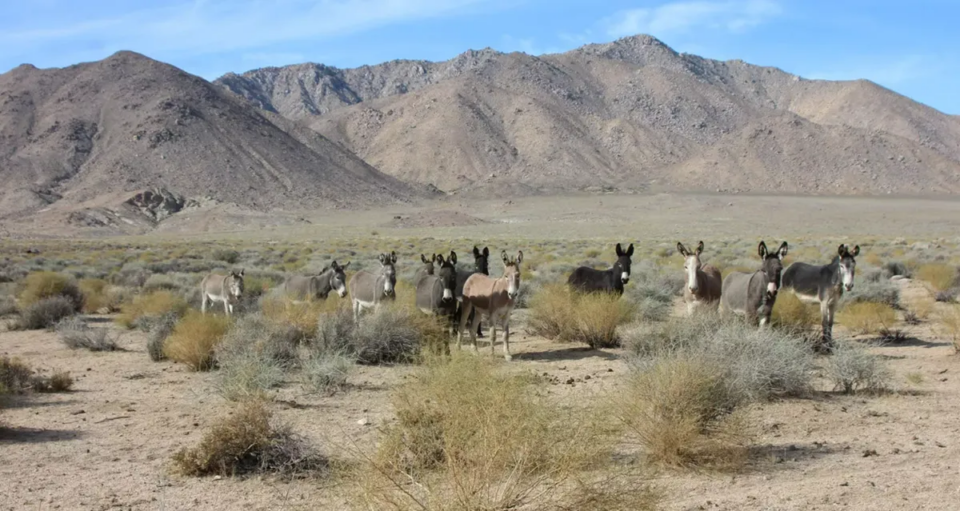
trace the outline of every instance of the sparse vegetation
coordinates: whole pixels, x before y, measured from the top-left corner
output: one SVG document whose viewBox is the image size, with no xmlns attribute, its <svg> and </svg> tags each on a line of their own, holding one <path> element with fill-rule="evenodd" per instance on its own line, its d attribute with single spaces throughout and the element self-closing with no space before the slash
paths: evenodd
<svg viewBox="0 0 960 511">
<path fill-rule="evenodd" d="M 92 351 L 114 351 L 118 349 L 117 338 L 110 335 L 109 331 L 105 328 L 98 328 L 90 327 L 82 318 L 76 317 L 72 317 L 63 320 L 57 324 L 56 330 L 62 342 L 68 347 L 72 349 L 78 349 L 82 348 Z"/>
<path fill-rule="evenodd" d="M 376 311 L 364 314 L 359 325 L 355 325 L 350 311 L 345 309 L 321 315 L 318 322 L 317 335 L 314 341 L 315 349 L 325 353 L 340 353 L 355 357 L 360 364 L 401 363 L 417 362 L 424 347 L 438 346 L 442 343 L 447 343 L 448 334 L 445 328 L 436 320 L 402 304 L 389 304 Z"/>
<path fill-rule="evenodd" d="M 266 320 L 261 314 L 243 316 L 235 322 L 216 349 L 216 361 L 219 368 L 218 375 L 218 391 L 229 400 L 238 400 L 264 397 L 266 391 L 282 382 L 285 372 L 297 364 L 297 333 L 294 328 L 275 324 Z"/>
<path fill-rule="evenodd" d="M 632 304 L 615 294 L 605 294 L 601 293 L 581 294 L 571 291 L 568 285 L 561 284 L 553 284 L 544 287 L 531 301 L 530 328 L 540 335 L 565 342 L 582 342 L 594 348 L 606 348 L 618 346 L 620 340 L 617 334 L 617 328 L 631 320 L 633 315 Z"/>
<path fill-rule="evenodd" d="M 836 317 L 838 322 L 859 334 L 872 335 L 879 334 L 882 330 L 891 328 L 896 321 L 896 313 L 893 308 L 884 303 L 866 302 L 858 302 L 844 306 L 842 310 L 837 313 Z"/>
<path fill-rule="evenodd" d="M 808 335 L 820 326 L 820 314 L 818 306 L 804 303 L 791 292 L 783 292 L 778 295 L 772 312 L 771 321 L 774 327 L 780 328 L 801 335 Z"/>
<path fill-rule="evenodd" d="M 29 391 L 42 392 L 65 392 L 71 389 L 74 382 L 68 372 L 56 371 L 49 377 L 37 373 L 25 363 L 18 359 L 3 355 L 0 359 L 0 394 L 21 394 Z"/>
<path fill-rule="evenodd" d="M 960 354 L 960 305 L 950 305 L 939 313 L 938 330 L 943 335 L 952 343 L 956 352 Z"/>
<path fill-rule="evenodd" d="M 82 279 L 77 283 L 83 297 L 82 313 L 91 314 L 98 313 L 103 310 L 110 312 L 114 310 L 118 304 L 112 301 L 111 296 L 107 291 L 109 286 L 108 282 L 102 279 Z"/>
<path fill-rule="evenodd" d="M 956 267 L 941 263 L 930 263 L 920 266 L 917 270 L 916 277 L 930 284 L 936 292 L 942 292 L 950 289 L 957 285 L 958 273 Z"/>
<path fill-rule="evenodd" d="M 286 426 L 275 423 L 269 410 L 263 402 L 255 400 L 241 403 L 227 416 L 214 423 L 197 446 L 180 450 L 172 458 L 177 471 L 187 476 L 204 476 L 209 475 L 234 476 L 252 473 L 274 474 L 288 476 L 325 470 L 330 463 L 302 438 L 296 435 Z"/>
<path fill-rule="evenodd" d="M 70 303 L 74 312 L 81 310 L 83 303 L 83 296 L 76 281 L 70 276 L 50 271 L 41 271 L 28 274 L 22 284 L 22 289 L 19 294 L 19 304 L 24 310 L 41 301 L 58 297 L 62 297 Z"/>
<path fill-rule="evenodd" d="M 121 307 L 121 313 L 117 318 L 118 323 L 128 328 L 134 328 L 139 327 L 147 330 L 149 322 L 167 314 L 172 314 L 178 317 L 183 316 L 189 308 L 187 302 L 181 297 L 170 291 L 157 291 L 135 297 L 132 302 L 125 304 Z"/>
<path fill-rule="evenodd" d="M 853 341 L 842 341 L 836 343 L 833 349 L 833 355 L 829 358 L 825 369 L 827 377 L 834 383 L 834 389 L 848 394 L 860 391 L 873 392 L 880 392 L 887 389 L 892 379 L 892 374 L 880 357 L 871 353 L 866 349 Z"/>
<path fill-rule="evenodd" d="M 356 362 L 355 357 L 339 352 L 333 352 L 313 351 L 301 364 L 302 377 L 307 388 L 317 393 L 331 394 L 345 387 L 348 376 L 355 366 Z"/>
<path fill-rule="evenodd" d="M 176 324 L 172 333 L 164 342 L 163 351 L 165 356 L 173 361 L 183 363 L 195 371 L 204 371 L 212 368 L 214 361 L 214 351 L 229 329 L 230 321 L 226 316 L 216 315 L 203 315 L 198 312 L 190 312 Z"/>
<path fill-rule="evenodd" d="M 853 290 L 844 294 L 844 301 L 847 303 L 859 303 L 868 302 L 885 304 L 891 307 L 896 308 L 900 306 L 900 291 L 897 285 L 884 276 L 883 272 L 879 271 L 866 272 L 858 279 Z"/>
<path fill-rule="evenodd" d="M 158 317 L 156 320 L 151 322 L 147 329 L 148 333 L 147 350 L 150 359 L 155 362 L 159 362 L 167 358 L 164 352 L 164 345 L 166 340 L 173 332 L 179 318 L 176 313 L 168 313 Z"/>
<path fill-rule="evenodd" d="M 22 311 L 17 326 L 22 329 L 39 329 L 52 328 L 59 322 L 65 318 L 72 316 L 76 313 L 76 305 L 71 298 L 63 296 L 51 296 L 34 302 Z"/>
</svg>

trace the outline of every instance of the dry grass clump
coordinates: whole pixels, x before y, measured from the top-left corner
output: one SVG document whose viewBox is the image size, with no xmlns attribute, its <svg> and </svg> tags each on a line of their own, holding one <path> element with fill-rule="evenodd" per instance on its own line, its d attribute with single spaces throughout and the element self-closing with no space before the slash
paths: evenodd
<svg viewBox="0 0 960 511">
<path fill-rule="evenodd" d="M 148 333 L 147 348 L 148 357 L 156 363 L 167 359 L 163 349 L 167 338 L 172 334 L 180 317 L 175 313 L 168 313 L 158 317 L 154 320 L 149 322 L 146 327 Z"/>
<path fill-rule="evenodd" d="M 19 359 L 2 356 L 0 360 L 0 394 L 21 394 L 29 391 L 44 392 L 65 392 L 71 388 L 74 381 L 67 372 L 55 371 L 50 377 L 39 374 Z"/>
<path fill-rule="evenodd" d="M 76 317 L 72 317 L 63 320 L 57 324 L 56 330 L 62 342 L 71 349 L 78 349 L 82 348 L 92 351 L 114 351 L 119 349 L 116 337 L 110 335 L 109 331 L 105 328 L 94 328 L 89 326 L 82 318 Z"/>
<path fill-rule="evenodd" d="M 880 356 L 870 353 L 867 349 L 852 341 L 837 342 L 834 347 L 832 356 L 828 359 L 825 369 L 826 377 L 834 383 L 834 389 L 849 394 L 861 391 L 878 393 L 887 389 L 893 377 L 892 373 Z"/>
<path fill-rule="evenodd" d="M 229 329 L 230 321 L 228 317 L 220 315 L 204 315 L 193 310 L 185 316 L 176 324 L 172 333 L 164 342 L 163 351 L 165 356 L 173 361 L 183 363 L 195 371 L 203 371 L 211 369 L 215 361 L 214 356 L 215 349 Z"/>
<path fill-rule="evenodd" d="M 23 329 L 39 329 L 52 328 L 60 321 L 75 314 L 76 310 L 75 304 L 70 298 L 62 296 L 55 296 L 41 299 L 24 308 L 21 312 L 20 317 L 14 328 Z"/>
<path fill-rule="evenodd" d="M 632 303 L 615 294 L 596 293 L 584 294 L 576 293 L 565 284 L 552 284 L 543 287 L 531 301 L 531 313 L 529 324 L 532 330 L 545 337 L 565 342 L 582 342 L 594 348 L 606 348 L 618 346 L 620 341 L 616 328 L 628 322 L 633 316 L 634 308 Z"/>
<path fill-rule="evenodd" d="M 121 312 L 117 319 L 117 323 L 128 328 L 142 327 L 147 328 L 147 322 L 168 314 L 172 314 L 181 317 L 186 313 L 189 307 L 186 301 L 180 296 L 170 291 L 155 291 L 150 293 L 137 296 L 131 302 L 121 306 Z"/>
<path fill-rule="evenodd" d="M 785 329 L 800 335 L 805 335 L 810 333 L 818 327 L 820 322 L 820 314 L 818 306 L 804 303 L 795 295 L 790 292 L 783 292 L 778 295 L 772 312 L 771 321 L 774 327 Z"/>
<path fill-rule="evenodd" d="M 942 335 L 951 341 L 956 352 L 960 354 L 960 305 L 950 305 L 938 313 L 938 322 L 939 324 L 937 328 Z"/>
<path fill-rule="evenodd" d="M 423 352 L 437 352 L 447 345 L 449 335 L 446 329 L 436 318 L 422 314 L 412 307 L 401 304 L 387 304 L 378 310 L 363 314 L 358 325 L 354 322 L 352 312 L 344 309 L 321 315 L 318 322 L 317 335 L 313 341 L 314 349 L 324 353 L 341 353 L 355 358 L 360 364 L 405 363 L 417 362 Z"/>
<path fill-rule="evenodd" d="M 72 387 L 74 380 L 67 371 L 55 371 L 52 375 L 48 377 L 40 375 L 35 376 L 33 380 L 33 390 L 39 392 L 56 393 L 69 391 Z"/>
<path fill-rule="evenodd" d="M 853 290 L 849 292 L 845 292 L 843 299 L 845 303 L 860 303 L 865 302 L 882 303 L 894 308 L 900 307 L 900 289 L 898 285 L 890 280 L 884 272 L 879 270 L 868 270 L 862 272 L 862 276 L 858 277 Z"/>
<path fill-rule="evenodd" d="M 28 274 L 22 283 L 19 298 L 20 306 L 25 309 L 42 300 L 58 297 L 63 297 L 71 303 L 74 311 L 79 311 L 83 304 L 83 295 L 74 278 L 70 276 L 50 271 L 41 271 Z"/>
<path fill-rule="evenodd" d="M 377 452 L 362 469 L 363 500 L 372 509 L 518 509 L 530 506 L 540 509 L 652 509 L 656 498 L 641 484 L 626 496 L 617 480 L 598 481 L 593 472 L 610 464 L 616 439 L 592 410 L 566 410 L 546 401 L 536 391 L 531 379 L 497 372 L 493 363 L 482 358 L 456 354 L 447 362 L 432 358 L 414 380 L 399 389 L 393 401 L 398 420 L 386 428 Z"/>
<path fill-rule="evenodd" d="M 326 469 L 329 465 L 328 460 L 320 455 L 303 439 L 292 433 L 288 427 L 274 423 L 271 413 L 262 401 L 247 401 L 238 405 L 230 414 L 212 425 L 196 447 L 180 449 L 173 457 L 174 466 L 181 474 L 191 476 L 203 476 L 210 475 L 233 476 L 251 473 L 263 473 L 285 475 L 314 472 Z"/>
<path fill-rule="evenodd" d="M 749 428 L 744 415 L 736 411 L 744 402 L 742 396 L 731 388 L 731 382 L 724 367 L 714 360 L 688 353 L 675 353 L 654 360 L 630 376 L 626 388 L 615 397 L 614 413 L 630 434 L 631 439 L 639 443 L 649 460 L 660 465 L 678 468 L 705 468 L 730 471 L 741 469 L 748 459 Z"/>
<path fill-rule="evenodd" d="M 949 290 L 956 285 L 958 278 L 957 268 L 951 265 L 940 263 L 928 263 L 919 267 L 916 272 L 916 277 L 930 284 L 936 292 L 940 292 Z"/>
<path fill-rule="evenodd" d="M 273 322 L 294 327 L 299 333 L 300 340 L 306 340 L 315 336 L 317 332 L 317 320 L 321 315 L 343 309 L 348 309 L 347 302 L 334 299 L 316 301 L 312 300 L 295 302 L 284 297 L 275 295 L 266 297 L 262 300 L 262 315 Z"/>
<path fill-rule="evenodd" d="M 298 364 L 297 341 L 298 332 L 293 327 L 275 324 L 267 320 L 259 313 L 240 317 L 232 326 L 215 350 L 215 355 L 218 368 L 218 391 L 228 400 L 238 400 L 263 397 L 268 389 L 275 387 L 283 381 L 285 372 Z"/>
<path fill-rule="evenodd" d="M 889 330 L 896 321 L 896 312 L 892 307 L 884 303 L 866 302 L 859 302 L 846 305 L 842 310 L 837 313 L 837 321 L 857 333 L 867 335 L 877 335 L 883 330 Z"/>
<path fill-rule="evenodd" d="M 16 314 L 19 312 L 15 299 L 11 296 L 0 296 L 0 317 Z"/>
<path fill-rule="evenodd" d="M 79 280 L 78 285 L 83 297 L 82 313 L 91 314 L 99 313 L 101 310 L 113 312 L 120 303 L 114 301 L 115 294 L 109 293 L 109 284 L 106 280 L 88 278 Z"/>
<path fill-rule="evenodd" d="M 324 394 L 332 394 L 346 387 L 348 377 L 356 365 L 356 360 L 353 356 L 340 352 L 331 352 L 313 351 L 308 357 L 301 362 L 301 373 L 305 386 L 311 391 Z"/>
</svg>

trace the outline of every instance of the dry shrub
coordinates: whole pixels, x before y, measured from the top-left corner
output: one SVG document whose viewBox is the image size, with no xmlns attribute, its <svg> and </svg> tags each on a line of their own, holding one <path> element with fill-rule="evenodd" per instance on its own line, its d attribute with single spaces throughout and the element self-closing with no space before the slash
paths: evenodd
<svg viewBox="0 0 960 511">
<path fill-rule="evenodd" d="M 817 305 L 803 303 L 798 297 L 791 292 L 785 292 L 778 295 L 772 312 L 771 322 L 775 326 L 802 335 L 810 333 L 820 325 L 820 313 Z"/>
<path fill-rule="evenodd" d="M 33 389 L 38 392 L 46 392 L 50 393 L 65 392 L 69 391 L 72 387 L 74 381 L 67 371 L 55 371 L 50 377 L 40 376 L 35 376 L 33 382 Z"/>
<path fill-rule="evenodd" d="M 286 426 L 273 423 L 271 413 L 263 402 L 254 400 L 241 403 L 230 414 L 212 425 L 196 447 L 183 449 L 174 454 L 173 461 L 178 472 L 190 476 L 204 476 L 209 475 L 232 476 L 250 473 L 269 473 L 289 476 L 300 473 L 314 472 L 328 468 L 328 461 L 317 453 L 305 440 L 294 434 Z"/>
<path fill-rule="evenodd" d="M 88 326 L 82 318 L 76 317 L 72 317 L 63 320 L 57 324 L 56 330 L 62 342 L 70 349 L 78 349 L 83 348 L 92 351 L 114 351 L 119 349 L 116 337 L 110 335 L 109 331 L 105 328 L 95 328 Z"/>
<path fill-rule="evenodd" d="M 2 296 L 0 299 L 0 317 L 17 314 L 19 311 L 14 298 L 10 296 Z"/>
<path fill-rule="evenodd" d="M 172 334 L 179 319 L 178 315 L 174 313 L 167 313 L 156 318 L 156 320 L 150 322 L 146 328 L 148 333 L 147 348 L 148 355 L 152 361 L 157 362 L 163 361 L 167 358 L 164 352 L 164 345 L 168 337 Z"/>
<path fill-rule="evenodd" d="M 282 382 L 286 371 L 298 364 L 297 345 L 297 332 L 294 327 L 275 324 L 267 320 L 260 314 L 242 316 L 232 326 L 220 344 L 216 347 L 216 361 L 219 368 L 217 386 L 220 393 L 228 400 L 240 400 L 255 397 L 263 397 L 268 389 L 275 387 Z"/>
<path fill-rule="evenodd" d="M 43 392 L 64 392 L 70 389 L 74 381 L 67 372 L 56 371 L 49 377 L 39 374 L 19 359 L 2 356 L 0 360 L 0 394 L 19 394 L 30 391 Z"/>
<path fill-rule="evenodd" d="M 937 330 L 952 343 L 956 352 L 960 354 L 960 305 L 949 305 L 938 313 L 938 325 Z"/>
<path fill-rule="evenodd" d="M 317 332 L 317 321 L 321 315 L 343 309 L 348 309 L 346 300 L 331 299 L 325 300 L 312 300 L 295 302 L 284 297 L 274 295 L 264 298 L 262 302 L 262 315 L 274 323 L 295 327 L 299 334 L 299 340 L 306 340 L 315 336 Z"/>
<path fill-rule="evenodd" d="M 934 311 L 936 306 L 935 304 L 935 300 L 925 297 L 923 297 L 915 301 L 912 305 L 910 312 L 912 312 L 918 320 L 926 320 L 930 318 Z"/>
<path fill-rule="evenodd" d="M 131 303 L 124 304 L 121 308 L 121 312 L 116 321 L 127 328 L 141 327 L 147 330 L 149 322 L 167 314 L 173 314 L 180 318 L 186 313 L 189 307 L 186 301 L 178 295 L 169 291 L 156 291 L 148 294 L 136 296 Z"/>
<path fill-rule="evenodd" d="M 896 321 L 896 311 L 887 304 L 870 302 L 860 302 L 846 305 L 842 310 L 837 313 L 837 321 L 857 333 L 867 335 L 875 335 L 885 329 L 890 329 Z"/>
<path fill-rule="evenodd" d="M 21 307 L 25 309 L 42 300 L 57 297 L 63 297 L 71 303 L 75 311 L 79 311 L 83 304 L 83 296 L 74 278 L 70 276 L 50 271 L 42 271 L 28 274 L 21 285 L 21 290 L 19 294 L 19 302 Z"/>
<path fill-rule="evenodd" d="M 313 392 L 328 394 L 332 394 L 344 388 L 347 383 L 347 377 L 356 365 L 356 360 L 353 356 L 340 352 L 329 352 L 313 351 L 301 364 L 301 372 L 305 386 Z"/>
<path fill-rule="evenodd" d="M 582 342 L 594 348 L 606 348 L 618 346 L 620 341 L 616 328 L 629 321 L 633 316 L 634 308 L 632 303 L 615 294 L 599 293 L 582 294 L 571 291 L 568 285 L 560 284 L 552 284 L 544 287 L 531 301 L 531 315 L 529 323 L 532 330 L 545 337 L 565 342 Z"/>
<path fill-rule="evenodd" d="M 230 320 L 227 316 L 217 315 L 204 315 L 196 311 L 192 311 L 178 321 L 172 333 L 164 343 L 163 352 L 172 361 L 184 363 L 194 371 L 204 371 L 212 368 L 214 361 L 214 351 L 229 329 Z"/>
<path fill-rule="evenodd" d="M 941 263 L 931 263 L 920 266 L 916 272 L 916 277 L 930 284 L 935 291 L 946 291 L 952 288 L 956 284 L 958 275 L 957 270 L 954 266 Z"/>
<path fill-rule="evenodd" d="M 108 292 L 109 286 L 108 282 L 102 279 L 81 279 L 78 284 L 83 296 L 83 301 L 82 312 L 89 314 L 95 314 L 102 310 L 113 311 L 119 302 L 113 302 L 111 296 Z"/>
<path fill-rule="evenodd" d="M 716 362 L 691 354 L 676 353 L 655 360 L 630 376 L 626 388 L 615 397 L 615 413 L 636 442 L 642 447 L 649 460 L 661 465 L 679 468 L 706 468 L 718 470 L 737 470 L 743 467 L 748 457 L 749 428 L 745 416 L 736 410 L 744 401 L 730 386 L 725 368 Z"/>
<path fill-rule="evenodd" d="M 601 481 L 595 474 L 610 465 L 616 438 L 594 410 L 572 410 L 554 406 L 537 393 L 531 379 L 499 373 L 490 360 L 456 353 L 451 359 L 429 358 L 423 371 L 397 391 L 393 401 L 398 420 L 386 428 L 376 455 L 363 466 L 360 475 L 364 501 L 370 509 L 476 510 L 485 509 L 516 509 L 532 506 L 538 509 L 650 509 L 656 500 L 643 485 L 635 485 L 628 496 L 613 474 L 620 475 L 615 468 L 604 472 L 611 477 Z"/>
<path fill-rule="evenodd" d="M 437 318 L 425 315 L 408 305 L 392 303 L 384 305 L 377 310 L 363 314 L 358 325 L 354 322 L 352 312 L 344 308 L 334 312 L 321 315 L 318 324 L 316 337 L 313 342 L 315 350 L 325 353 L 342 353 L 354 357 L 360 364 L 403 363 L 417 362 L 422 353 L 443 350 L 450 336 Z"/>
<path fill-rule="evenodd" d="M 22 310 L 20 317 L 16 326 L 21 329 L 37 329 L 52 328 L 59 322 L 65 318 L 72 316 L 76 313 L 76 306 L 72 299 L 64 296 L 54 296 L 37 300 Z"/>
<path fill-rule="evenodd" d="M 892 378 L 893 374 L 880 356 L 870 353 L 866 348 L 853 341 L 843 341 L 836 344 L 833 349 L 833 353 L 825 366 L 826 377 L 834 383 L 834 389 L 847 394 L 863 391 L 878 393 L 887 389 Z"/>
</svg>

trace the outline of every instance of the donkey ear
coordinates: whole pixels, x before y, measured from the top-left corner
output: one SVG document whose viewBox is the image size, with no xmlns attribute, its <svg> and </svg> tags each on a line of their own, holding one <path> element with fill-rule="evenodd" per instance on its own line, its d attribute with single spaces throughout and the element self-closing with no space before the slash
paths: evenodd
<svg viewBox="0 0 960 511">
<path fill-rule="evenodd" d="M 859 245 L 855 245 L 854 249 L 850 254 L 855 257 L 859 255 L 860 251 L 860 249 Z"/>
<path fill-rule="evenodd" d="M 351 263 L 349 261 L 341 266 L 340 266 L 339 270 L 342 271 L 346 270 L 348 266 L 349 267 Z"/>
<path fill-rule="evenodd" d="M 625 254 L 628 257 L 632 257 L 632 256 L 634 252 L 634 247 L 632 243 L 631 243 L 628 248 Z"/>
<path fill-rule="evenodd" d="M 687 252 L 682 242 L 678 242 L 677 245 L 677 249 L 680 254 L 685 257 L 687 256 Z"/>
<path fill-rule="evenodd" d="M 236 276 L 241 277 L 245 276 L 244 275 L 244 268 L 241 268 L 237 274 L 236 272 Z"/>
<path fill-rule="evenodd" d="M 397 261 L 397 256 L 395 252 L 396 251 L 391 251 L 391 262 L 396 263 Z"/>
<path fill-rule="evenodd" d="M 523 258 L 523 253 L 522 251 L 518 251 L 518 256 L 516 260 L 516 263 L 519 264 L 522 262 Z"/>
<path fill-rule="evenodd" d="M 485 247 L 482 252 L 483 256 L 485 257 L 489 257 L 490 253 L 488 247 Z"/>
<path fill-rule="evenodd" d="M 840 244 L 838 248 L 838 255 L 842 257 L 846 251 L 846 248 L 844 244 Z"/>
<path fill-rule="evenodd" d="M 442 266 L 444 263 L 444 259 L 442 255 L 439 255 L 435 254 L 434 257 L 435 261 L 440 262 L 438 263 Z"/>
<path fill-rule="evenodd" d="M 781 245 L 778 250 L 778 256 L 781 260 L 782 259 L 787 255 L 788 251 L 788 244 L 785 240 Z"/>
<path fill-rule="evenodd" d="M 758 248 L 758 253 L 761 258 L 765 258 L 767 254 L 767 248 L 764 241 L 760 241 Z"/>
<path fill-rule="evenodd" d="M 620 257 L 624 255 L 620 243 L 617 243 L 616 246 L 616 253 L 618 257 Z"/>
<path fill-rule="evenodd" d="M 433 253 L 431 262 L 436 262 L 438 259 L 438 254 L 434 254 Z"/>
<path fill-rule="evenodd" d="M 426 264 L 428 262 L 424 254 L 421 254 L 421 259 L 424 264 Z"/>
<path fill-rule="evenodd" d="M 699 241 L 696 251 L 696 255 L 699 256 L 703 251 L 704 247 L 704 243 L 703 241 Z"/>
<path fill-rule="evenodd" d="M 510 261 L 508 256 L 505 250 L 502 250 L 501 257 L 504 263 L 504 264 L 508 264 Z"/>
<path fill-rule="evenodd" d="M 335 270 L 339 269 L 339 266 L 335 259 L 333 260 L 329 266 L 328 268 L 331 268 Z M 326 269 L 325 267 L 324 272 Z"/>
<path fill-rule="evenodd" d="M 386 255 L 381 253 L 378 257 L 378 259 L 381 264 L 381 265 L 385 263 L 386 259 Z"/>
<path fill-rule="evenodd" d="M 448 260 L 449 261 L 454 265 L 458 264 L 457 263 L 457 255 L 455 251 L 451 251 Z"/>
<path fill-rule="evenodd" d="M 477 258 L 481 257 L 481 253 L 477 246 L 475 245 L 473 248 L 473 254 L 475 258 Z"/>
</svg>

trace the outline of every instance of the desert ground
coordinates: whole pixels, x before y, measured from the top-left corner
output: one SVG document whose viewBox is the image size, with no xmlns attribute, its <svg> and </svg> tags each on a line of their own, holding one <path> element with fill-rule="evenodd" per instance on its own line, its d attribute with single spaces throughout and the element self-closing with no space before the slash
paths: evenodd
<svg viewBox="0 0 960 511">
<path fill-rule="evenodd" d="M 400 280 L 409 279 L 422 253 L 458 251 L 462 263 L 471 263 L 470 248 L 489 246 L 491 275 L 500 275 L 499 251 L 524 251 L 524 293 L 534 294 L 551 282 L 564 282 L 566 265 L 586 264 L 605 267 L 614 261 L 613 243 L 635 243 L 634 268 L 681 276 L 682 259 L 672 251 L 679 240 L 689 246 L 705 240 L 705 260 L 729 269 L 757 267 L 756 243 L 790 241 L 792 260 L 827 263 L 839 243 L 859 244 L 858 278 L 896 260 L 917 269 L 913 277 L 881 278 L 900 293 L 893 323 L 883 326 L 900 334 L 895 341 L 877 342 L 879 334 L 855 331 L 839 317 L 834 337 L 864 346 L 890 370 L 882 392 L 841 393 L 824 372 L 831 356 L 816 355 L 809 393 L 748 404 L 745 412 L 752 429 L 747 462 L 735 471 L 645 466 L 643 484 L 659 494 L 657 508 L 671 510 L 956 509 L 960 482 L 960 358 L 940 318 L 958 305 L 934 300 L 938 290 L 918 276 L 922 267 L 960 265 L 960 201 L 945 199 L 660 194 L 650 195 L 590 195 L 475 201 L 453 199 L 425 206 L 322 213 L 296 212 L 264 216 L 183 216 L 148 236 L 101 239 L 15 239 L 2 243 L 8 279 L 1 290 L 13 297 L 16 284 L 28 271 L 51 270 L 105 279 L 121 288 L 135 269 L 153 275 L 176 274 L 177 289 L 189 296 L 215 250 L 235 250 L 239 258 L 221 267 L 245 266 L 248 275 L 308 272 L 335 260 L 371 268 L 377 254 L 397 250 Z M 108 329 L 118 337 L 119 351 L 97 352 L 67 348 L 54 330 L 17 330 L 12 313 L 0 328 L 0 355 L 20 359 L 43 374 L 66 370 L 76 381 L 66 393 L 28 393 L 5 398 L 0 408 L 0 509 L 369 509 L 356 496 L 358 482 L 344 473 L 288 478 L 266 474 L 194 477 L 177 474 L 170 459 L 177 450 L 197 444 L 207 429 L 234 406 L 218 392 L 218 371 L 193 372 L 182 363 L 152 361 L 147 355 L 148 333 L 118 325 L 116 311 L 81 315 L 89 326 Z M 268 392 L 270 410 L 330 458 L 361 464 L 375 450 L 385 428 L 397 422 L 393 396 L 423 369 L 415 364 L 357 365 L 337 393 L 309 392 L 293 374 Z M 546 339 L 530 327 L 531 308 L 514 310 L 511 341 L 512 361 L 504 363 L 496 346 L 497 370 L 536 378 L 541 398 L 560 407 L 578 407 L 624 391 L 632 369 L 628 347 L 592 349 L 583 344 Z M 675 317 L 683 311 L 680 296 L 673 296 L 669 311 Z M 481 339 L 479 357 L 489 357 L 488 337 Z M 523 509 L 539 509 L 535 501 Z"/>
</svg>

